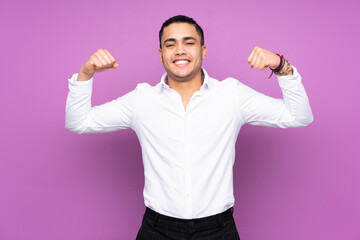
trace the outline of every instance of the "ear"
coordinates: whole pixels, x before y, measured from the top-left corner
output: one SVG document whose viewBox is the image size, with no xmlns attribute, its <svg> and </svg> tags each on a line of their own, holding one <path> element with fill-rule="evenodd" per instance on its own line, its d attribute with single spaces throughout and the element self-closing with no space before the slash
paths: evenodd
<svg viewBox="0 0 360 240">
<path fill-rule="evenodd" d="M 206 45 L 203 45 L 202 48 L 202 59 L 205 59 L 206 55 Z"/>
<path fill-rule="evenodd" d="M 162 62 L 162 48 L 159 48 L 159 52 L 160 62 Z"/>
</svg>

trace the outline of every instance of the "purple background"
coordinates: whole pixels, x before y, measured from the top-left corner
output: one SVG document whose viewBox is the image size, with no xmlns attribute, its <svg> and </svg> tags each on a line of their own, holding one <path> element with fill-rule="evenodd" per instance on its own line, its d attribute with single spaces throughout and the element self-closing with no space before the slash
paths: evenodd
<svg viewBox="0 0 360 240">
<path fill-rule="evenodd" d="M 140 147 L 134 131 L 126 130 L 104 134 L 78 135 L 65 130 L 65 105 L 68 88 L 68 80 L 98 48 L 108 49 L 120 64 L 120 68 L 94 75 L 93 106 L 104 103 L 131 91 L 139 82 L 158 83 L 164 70 L 158 56 L 158 32 L 162 22 L 173 15 L 184 14 L 192 17 L 204 28 L 207 57 L 203 65 L 210 75 L 220 80 L 231 76 L 263 93 L 277 98 L 282 97 L 275 75 L 268 81 L 269 72 L 248 68 L 247 57 L 255 46 L 283 54 L 300 72 L 309 97 L 315 120 L 309 127 L 293 129 L 278 129 L 244 125 L 240 133 L 236 147 L 236 162 L 234 167 L 235 207 L 234 217 L 242 240 L 339 240 L 360 240 L 360 206 L 359 119 L 358 94 L 360 85 L 357 71 L 359 67 L 359 19 L 360 1 L 354 1 L 183 1 L 21 1 L 1 0 L 0 5 L 1 43 L 1 89 L 0 218 L 0 240 L 100 240 L 135 239 L 145 209 L 142 194 L 144 180 Z"/>
</svg>

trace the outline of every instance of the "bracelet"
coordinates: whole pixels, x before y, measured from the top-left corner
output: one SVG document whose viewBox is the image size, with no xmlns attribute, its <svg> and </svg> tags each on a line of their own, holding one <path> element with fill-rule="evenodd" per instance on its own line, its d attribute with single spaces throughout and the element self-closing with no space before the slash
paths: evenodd
<svg viewBox="0 0 360 240">
<path fill-rule="evenodd" d="M 268 79 L 270 79 L 273 74 L 280 76 L 286 75 L 291 71 L 293 71 L 292 67 L 289 61 L 284 59 L 283 56 L 284 55 L 280 55 L 276 53 L 280 58 L 280 63 L 278 67 L 274 69 L 272 69 L 269 67 L 272 71 L 272 72 Z M 285 64 L 286 61 L 287 63 L 287 69 L 285 71 L 279 72 L 283 67 Z"/>
<path fill-rule="evenodd" d="M 273 69 L 269 67 L 272 71 L 272 72 L 268 79 L 270 79 L 273 74 L 274 73 L 275 73 L 281 70 L 283 67 L 285 63 L 285 59 L 284 59 L 283 55 L 279 55 L 277 52 L 276 55 L 278 55 L 280 58 L 280 62 L 278 66 L 274 69 Z"/>
<path fill-rule="evenodd" d="M 288 66 L 286 70 L 281 72 L 273 72 L 277 75 L 279 76 L 288 75 L 286 74 L 293 70 L 291 65 L 289 61 L 285 60 L 286 61 Z"/>
<path fill-rule="evenodd" d="M 272 69 L 269 67 L 272 71 L 277 72 L 282 69 L 282 68 L 284 64 L 284 59 L 283 55 L 279 55 L 277 52 L 276 55 L 278 55 L 280 58 L 280 62 L 277 68 L 273 69 Z"/>
</svg>

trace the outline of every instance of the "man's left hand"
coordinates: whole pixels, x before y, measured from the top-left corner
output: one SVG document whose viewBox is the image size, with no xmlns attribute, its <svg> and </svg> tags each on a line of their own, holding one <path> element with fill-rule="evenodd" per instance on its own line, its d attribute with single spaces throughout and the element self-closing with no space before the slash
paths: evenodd
<svg viewBox="0 0 360 240">
<path fill-rule="evenodd" d="M 254 67 L 261 70 L 265 70 L 268 66 L 272 69 L 274 69 L 278 67 L 280 63 L 280 57 L 274 53 L 272 52 L 259 47 L 255 47 L 250 54 L 247 60 L 250 68 Z"/>
</svg>

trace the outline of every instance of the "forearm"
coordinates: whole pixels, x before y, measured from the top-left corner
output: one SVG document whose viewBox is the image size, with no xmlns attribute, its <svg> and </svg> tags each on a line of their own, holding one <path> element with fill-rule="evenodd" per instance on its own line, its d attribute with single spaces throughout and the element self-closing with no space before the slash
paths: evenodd
<svg viewBox="0 0 360 240">
<path fill-rule="evenodd" d="M 76 81 L 81 82 L 77 80 L 69 83 L 70 90 L 67 97 L 66 106 L 66 112 L 65 125 L 67 129 L 73 132 L 79 133 L 83 133 L 86 129 L 85 124 L 87 116 L 91 110 L 91 102 L 92 84 L 92 78 L 87 80 L 91 82 L 85 82 L 80 84 L 76 83 Z M 79 73 L 77 79 L 79 79 L 80 75 Z M 71 80 L 74 80 L 74 75 Z"/>
<path fill-rule="evenodd" d="M 279 83 L 282 90 L 284 103 L 287 109 L 296 122 L 300 123 L 298 127 L 305 126 L 309 124 L 313 121 L 313 117 L 312 113 L 307 94 L 301 81 L 301 77 L 297 72 L 295 76 L 293 71 L 292 73 L 285 76 L 278 76 Z M 293 70 L 294 71 L 294 67 Z"/>
<path fill-rule="evenodd" d="M 83 81 L 87 81 L 91 79 L 91 77 L 92 79 L 94 74 L 90 74 L 85 72 L 83 69 L 84 66 L 82 66 L 82 67 L 79 71 L 79 73 L 76 81 L 80 81 L 79 82 Z"/>
</svg>

